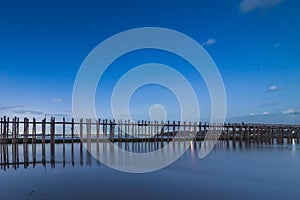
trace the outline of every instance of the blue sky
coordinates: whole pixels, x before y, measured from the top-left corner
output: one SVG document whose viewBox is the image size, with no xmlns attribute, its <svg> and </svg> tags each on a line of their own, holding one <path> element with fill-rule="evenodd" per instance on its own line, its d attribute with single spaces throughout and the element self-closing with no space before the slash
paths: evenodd
<svg viewBox="0 0 300 200">
<path fill-rule="evenodd" d="M 40 118 L 45 115 L 54 115 L 58 117 L 72 115 L 72 96 L 73 84 L 81 64 L 90 51 L 102 41 L 115 34 L 129 29 L 148 26 L 161 27 L 177 30 L 191 37 L 201 44 L 214 60 L 223 78 L 227 96 L 227 121 L 238 121 L 272 123 L 300 123 L 300 93 L 298 80 L 300 73 L 300 37 L 299 10 L 300 2 L 295 0 L 274 0 L 182 1 L 160 1 L 156 0 L 148 1 L 37 1 L 11 1 L 0 1 L 0 86 L 1 90 L 0 101 L 0 114 L 10 116 L 27 116 Z M 199 99 L 202 119 L 206 120 L 210 117 L 209 105 L 210 107 L 209 95 L 204 83 L 184 61 L 166 52 L 150 50 L 126 55 L 115 61 L 105 74 L 99 84 L 96 97 L 98 117 L 109 117 L 109 100 L 113 86 L 121 75 L 118 67 L 123 66 L 123 73 L 134 65 L 150 62 L 164 63 L 175 68 L 187 77 L 196 90 Z M 135 118 L 143 118 L 147 112 L 149 105 L 158 103 L 165 104 L 171 121 L 178 111 L 178 103 L 172 94 L 165 88 L 154 85 L 138 89 L 130 101 L 130 107 Z"/>
</svg>

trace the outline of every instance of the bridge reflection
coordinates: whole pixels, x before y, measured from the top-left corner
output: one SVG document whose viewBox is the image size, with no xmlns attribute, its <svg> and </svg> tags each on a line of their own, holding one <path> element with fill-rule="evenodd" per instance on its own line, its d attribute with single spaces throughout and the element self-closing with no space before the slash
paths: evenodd
<svg viewBox="0 0 300 200">
<path fill-rule="evenodd" d="M 67 143 L 25 143 L 21 144 L 15 143 L 8 143 L 0 142 L 0 166 L 1 170 L 13 169 L 17 169 L 21 167 L 25 168 L 31 167 L 35 168 L 37 165 L 41 165 L 45 168 L 49 167 L 54 169 L 57 165 L 61 165 L 62 167 L 79 165 L 82 166 L 89 166 L 93 165 L 100 166 L 100 155 L 106 157 L 105 159 L 110 159 L 110 155 L 117 156 L 114 153 L 114 149 L 122 149 L 122 150 L 134 153 L 146 153 L 155 151 L 164 147 L 169 142 L 163 141 L 158 141 L 154 142 L 117 142 L 113 143 L 109 142 L 89 142 Z M 191 141 L 178 141 L 168 146 L 168 151 L 171 153 L 179 150 L 179 149 L 183 150 L 187 148 L 190 142 Z M 194 141 L 190 148 L 194 151 L 196 147 L 196 142 Z M 119 159 L 122 165 L 122 158 L 114 157 L 115 159 Z M 197 143 L 200 148 L 200 142 Z"/>
</svg>

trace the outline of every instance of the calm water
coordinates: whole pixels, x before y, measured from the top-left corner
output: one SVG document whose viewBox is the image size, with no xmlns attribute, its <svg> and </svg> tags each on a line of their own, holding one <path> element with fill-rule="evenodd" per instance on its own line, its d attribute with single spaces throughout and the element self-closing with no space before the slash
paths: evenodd
<svg viewBox="0 0 300 200">
<path fill-rule="evenodd" d="M 233 146 L 220 142 L 206 158 L 201 160 L 197 156 L 199 149 L 198 141 L 181 158 L 171 165 L 159 171 L 143 174 L 128 174 L 111 169 L 93 159 L 84 148 L 80 149 L 80 144 L 75 144 L 73 158 L 71 144 L 66 144 L 64 149 L 62 144 L 55 144 L 55 153 L 51 158 L 50 145 L 46 144 L 46 158 L 47 162 L 45 166 L 40 162 L 42 159 L 41 144 L 37 145 L 36 166 L 30 163 L 25 170 L 23 163 L 15 170 L 12 165 L 4 170 L 2 165 L 0 184 L 0 199 L 102 199 L 222 199 L 300 199 L 300 146 L 294 145 L 269 145 Z M 18 145 L 20 161 L 24 158 L 22 145 Z M 32 154 L 30 145 L 28 155 Z M 61 153 L 65 151 L 65 156 Z"/>
</svg>

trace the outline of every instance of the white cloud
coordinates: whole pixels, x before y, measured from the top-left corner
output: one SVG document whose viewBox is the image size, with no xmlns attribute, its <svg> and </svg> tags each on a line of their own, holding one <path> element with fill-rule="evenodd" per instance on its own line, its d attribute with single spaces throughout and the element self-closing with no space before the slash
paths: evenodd
<svg viewBox="0 0 300 200">
<path fill-rule="evenodd" d="M 278 48 L 280 45 L 280 43 L 278 42 L 274 44 L 273 47 L 274 48 Z"/>
<path fill-rule="evenodd" d="M 271 113 L 267 112 L 263 112 L 262 115 L 269 115 Z"/>
<path fill-rule="evenodd" d="M 204 46 L 208 46 L 212 45 L 216 43 L 216 40 L 213 38 L 209 38 L 209 39 L 203 42 L 202 45 Z"/>
<path fill-rule="evenodd" d="M 69 115 L 68 114 L 58 113 L 48 113 L 45 115 L 53 117 L 68 117 Z"/>
<path fill-rule="evenodd" d="M 278 91 L 280 88 L 278 87 L 279 86 L 273 85 L 271 86 L 265 91 L 270 92 Z"/>
<path fill-rule="evenodd" d="M 63 101 L 62 99 L 58 98 L 52 98 L 52 102 L 54 102 L 59 103 Z"/>
<path fill-rule="evenodd" d="M 298 114 L 298 111 L 295 109 L 289 108 L 291 109 L 289 109 L 282 111 L 282 114 Z"/>
<path fill-rule="evenodd" d="M 247 13 L 252 11 L 258 8 L 261 9 L 265 9 L 270 8 L 279 4 L 284 0 L 242 0 L 239 8 L 241 13 Z"/>
<path fill-rule="evenodd" d="M 255 116 L 257 114 L 253 113 L 250 113 L 249 116 Z"/>
<path fill-rule="evenodd" d="M 29 110 L 14 110 L 16 111 L 12 111 L 17 114 L 27 115 L 31 114 L 29 115 L 41 115 L 45 114 L 41 111 Z"/>
</svg>

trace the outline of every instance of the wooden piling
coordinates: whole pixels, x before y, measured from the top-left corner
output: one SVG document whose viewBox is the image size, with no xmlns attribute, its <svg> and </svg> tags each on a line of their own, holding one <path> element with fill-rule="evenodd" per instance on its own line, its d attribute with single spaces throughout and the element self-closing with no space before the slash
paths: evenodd
<svg viewBox="0 0 300 200">
<path fill-rule="evenodd" d="M 233 131 L 232 129 L 233 139 L 233 143 L 237 142 L 236 141 L 236 126 L 235 125 L 232 127 Z"/>
<path fill-rule="evenodd" d="M 3 134 L 3 118 L 1 117 L 1 121 L 0 124 L 1 124 L 1 127 L 0 127 L 0 137 L 2 137 Z M 1 139 L 1 138 L 0 139 Z"/>
<path fill-rule="evenodd" d="M 12 168 L 16 168 L 19 159 L 18 148 L 17 144 L 21 142 L 21 147 L 23 147 L 23 154 L 19 154 L 24 157 L 24 166 L 27 167 L 29 163 L 35 165 L 36 155 L 36 143 L 42 142 L 42 150 L 43 158 L 45 157 L 45 143 L 50 142 L 51 159 L 54 160 L 54 143 L 59 142 L 65 143 L 69 142 L 66 128 L 71 124 L 71 131 L 72 143 L 77 142 L 74 131 L 74 126 L 80 125 L 80 134 L 81 138 L 90 142 L 94 141 L 94 136 L 92 131 L 96 125 L 96 141 L 99 143 L 103 127 L 103 136 L 113 142 L 131 142 L 132 150 L 137 152 L 149 150 L 154 147 L 157 149 L 164 145 L 171 140 L 171 137 L 175 137 L 176 133 L 180 132 L 179 139 L 184 140 L 188 139 L 190 133 L 196 134 L 195 140 L 203 140 L 206 135 L 208 130 L 221 130 L 222 133 L 219 139 L 235 142 L 239 140 L 240 144 L 245 141 L 249 145 L 253 140 L 255 144 L 271 144 L 276 143 L 275 138 L 278 144 L 286 144 L 299 143 L 300 137 L 299 126 L 293 125 L 250 124 L 240 123 L 242 124 L 233 124 L 201 123 L 166 121 L 148 121 L 144 120 L 136 122 L 124 121 L 126 122 L 111 120 L 103 120 L 102 124 L 100 119 L 92 123 L 90 118 L 85 121 L 75 122 L 73 118 L 71 123 L 66 121 L 65 117 L 60 121 L 56 122 L 54 116 L 48 122 L 44 119 L 39 123 L 34 117 L 31 122 L 28 118 L 24 118 L 24 121 L 19 121 L 18 117 L 10 118 L 3 116 L 0 122 L 0 151 L 2 152 L 0 158 L 1 163 L 14 163 Z M 56 125 L 62 126 L 62 131 L 59 135 L 62 133 L 62 137 L 55 137 L 55 131 Z M 42 138 L 37 137 L 37 131 L 42 125 Z M 50 141 L 48 138 L 49 136 L 48 129 L 50 125 Z M 87 128 L 87 133 L 85 136 L 85 129 L 82 128 Z M 121 137 L 125 133 L 125 139 Z M 21 130 L 18 129 L 21 123 Z M 152 141 L 154 141 L 150 144 L 146 143 Z M 43 164 L 47 161 L 43 159 Z M 52 167 L 55 163 L 51 163 Z M 124 146 L 121 143 L 121 148 Z"/>
<path fill-rule="evenodd" d="M 25 170 L 28 166 L 28 160 L 29 162 L 28 157 L 28 136 L 29 124 L 29 120 L 28 118 L 24 118 L 24 122 L 23 126 L 24 124 L 23 139 L 23 154 L 24 166 Z"/>
<path fill-rule="evenodd" d="M 131 124 L 130 125 L 130 120 L 127 121 L 126 119 L 124 122 L 124 127 L 125 141 L 127 144 L 129 137 L 129 128 Z"/>
<path fill-rule="evenodd" d="M 113 142 L 114 142 L 114 122 L 110 120 L 110 141 Z"/>
<path fill-rule="evenodd" d="M 50 140 L 51 144 L 54 144 L 55 142 L 55 118 L 53 117 L 51 118 L 50 127 Z"/>
<path fill-rule="evenodd" d="M 80 119 L 80 123 L 79 121 L 80 125 L 80 137 L 82 141 L 83 138 L 83 119 Z"/>
<path fill-rule="evenodd" d="M 62 129 L 63 133 L 63 143 L 65 143 L 65 134 L 66 129 L 65 125 L 66 127 L 65 121 L 65 117 L 63 117 L 63 131 Z"/>
<path fill-rule="evenodd" d="M 239 126 L 240 139 L 239 137 L 241 143 L 243 141 L 244 129 L 244 124 L 243 122 L 241 126 Z"/>
<path fill-rule="evenodd" d="M 164 137 L 164 121 L 161 121 L 160 132 L 161 140 L 163 143 Z"/>
<path fill-rule="evenodd" d="M 32 144 L 36 144 L 36 120 L 37 119 L 33 118 L 32 129 Z"/>
<path fill-rule="evenodd" d="M 51 159 L 50 157 L 51 168 L 54 168 L 55 166 L 55 118 L 53 117 L 51 117 L 50 126 L 50 155 Z"/>
<path fill-rule="evenodd" d="M 117 135 L 118 133 L 118 142 L 120 143 L 122 141 L 121 137 L 121 133 L 122 127 L 121 129 L 122 124 L 121 126 L 122 122 L 122 120 L 118 120 L 118 125 L 117 126 L 118 130 L 117 128 L 118 132 Z"/>
<path fill-rule="evenodd" d="M 72 118 L 71 127 L 71 141 L 73 147 L 74 141 L 74 118 Z"/>
<path fill-rule="evenodd" d="M 186 121 L 184 121 L 183 124 L 183 138 L 185 141 L 186 135 Z"/>
<path fill-rule="evenodd" d="M 176 126 L 175 121 L 173 121 L 172 128 L 173 128 L 172 133 L 172 138 L 173 140 L 175 136 L 175 132 Z"/>
<path fill-rule="evenodd" d="M 44 144 L 45 143 L 46 129 L 46 120 L 45 117 L 42 121 L 42 143 Z"/>
<path fill-rule="evenodd" d="M 151 135 L 151 131 L 150 133 L 151 129 L 151 123 L 152 122 L 148 121 L 147 130 L 148 144 L 150 144 Z"/>
<path fill-rule="evenodd" d="M 296 138 L 297 144 L 299 144 L 300 138 L 300 129 L 299 126 L 296 130 Z"/>
<path fill-rule="evenodd" d="M 32 133 L 32 153 L 33 167 L 35 167 L 36 163 L 36 120 L 37 119 L 33 118 Z"/>
<path fill-rule="evenodd" d="M 100 135 L 100 124 L 101 122 L 99 118 L 97 121 L 96 119 L 96 142 L 99 143 Z"/>
</svg>

